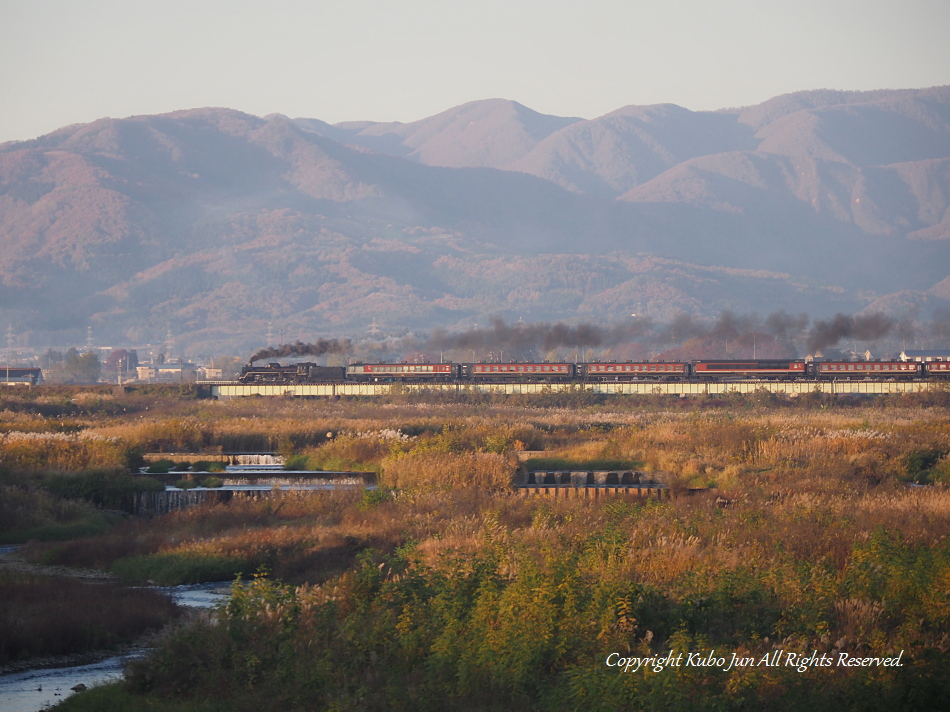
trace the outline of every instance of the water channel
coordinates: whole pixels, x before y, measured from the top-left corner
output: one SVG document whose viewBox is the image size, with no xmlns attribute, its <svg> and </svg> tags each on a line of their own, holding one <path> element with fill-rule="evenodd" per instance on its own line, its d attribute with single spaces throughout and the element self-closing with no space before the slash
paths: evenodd
<svg viewBox="0 0 950 712">
<path fill-rule="evenodd" d="M 34 669 L 0 676 L 0 709 L 4 712 L 35 712 L 46 709 L 73 694 L 73 687 L 81 684 L 89 687 L 121 679 L 126 663 L 147 653 L 149 649 L 142 646 L 91 664 L 56 668 Z M 210 608 L 226 600 L 230 593 L 231 581 L 224 581 L 171 587 L 155 587 L 171 596 L 179 605 L 192 608 Z"/>
<path fill-rule="evenodd" d="M 81 684 L 89 687 L 121 679 L 126 663 L 147 653 L 148 647 L 139 647 L 91 664 L 52 668 L 40 668 L 0 675 L 0 712 L 35 712 L 46 709 L 73 694 L 73 687 Z M 256 493 L 266 495 L 274 489 L 312 491 L 375 487 L 365 481 L 365 473 L 339 473 L 283 470 L 282 457 L 267 453 L 243 453 L 232 455 L 224 473 L 204 473 L 221 476 L 228 484 L 214 489 L 196 488 L 185 491 L 193 496 L 208 492 Z M 171 596 L 179 605 L 192 608 L 210 608 L 226 600 L 230 594 L 231 581 L 154 588 Z M 15 551 L 19 546 L 1 546 L 0 555 Z M 183 491 L 170 485 L 163 494 Z"/>
</svg>

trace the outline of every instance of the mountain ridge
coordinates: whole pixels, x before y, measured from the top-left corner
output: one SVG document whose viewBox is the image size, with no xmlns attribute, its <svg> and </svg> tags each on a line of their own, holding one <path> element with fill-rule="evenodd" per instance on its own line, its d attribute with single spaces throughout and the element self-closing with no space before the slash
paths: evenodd
<svg viewBox="0 0 950 712">
<path fill-rule="evenodd" d="M 229 109 L 202 108 L 68 126 L 33 140 L 0 144 L 0 316 L 31 340 L 71 340 L 86 324 L 117 339 L 161 340 L 168 332 L 189 348 L 236 348 L 259 343 L 267 322 L 279 322 L 301 337 L 358 330 L 374 319 L 395 329 L 466 325 L 495 314 L 538 319 L 622 318 L 635 310 L 668 319 L 678 311 L 752 310 L 771 307 L 826 313 L 882 304 L 923 314 L 945 305 L 950 259 L 950 86 L 919 90 L 795 93 L 753 107 L 696 113 L 675 105 L 627 106 L 593 120 L 546 116 L 507 99 L 472 102 L 411 124 L 364 122 L 338 124 L 276 115 L 260 118 Z M 502 265 L 518 265 L 519 283 Z"/>
</svg>

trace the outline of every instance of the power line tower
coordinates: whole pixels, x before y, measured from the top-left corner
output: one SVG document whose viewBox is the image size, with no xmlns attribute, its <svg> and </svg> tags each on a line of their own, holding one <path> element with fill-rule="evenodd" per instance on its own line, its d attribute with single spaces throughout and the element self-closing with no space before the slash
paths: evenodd
<svg viewBox="0 0 950 712">
<path fill-rule="evenodd" d="M 86 347 L 87 351 L 91 351 L 93 346 L 93 330 L 90 324 L 87 328 L 86 343 Z"/>
<path fill-rule="evenodd" d="M 9 365 L 14 356 L 14 348 L 16 343 L 16 339 L 13 330 L 12 324 L 8 324 L 6 335 L 6 345 L 7 351 L 5 360 L 7 364 L 7 380 L 9 380 Z"/>
</svg>

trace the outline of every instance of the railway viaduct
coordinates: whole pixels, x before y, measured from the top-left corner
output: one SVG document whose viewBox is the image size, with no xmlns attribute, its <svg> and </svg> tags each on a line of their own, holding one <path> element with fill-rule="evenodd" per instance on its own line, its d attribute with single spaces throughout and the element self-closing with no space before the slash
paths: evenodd
<svg viewBox="0 0 950 712">
<path fill-rule="evenodd" d="M 520 394 L 583 391 L 615 395 L 674 395 L 683 397 L 735 393 L 751 393 L 764 391 L 795 396 L 817 392 L 838 395 L 865 395 L 915 393 L 933 390 L 946 390 L 950 385 L 944 382 L 920 381 L 755 381 L 591 383 L 584 384 L 496 383 L 459 384 L 453 383 L 400 384 L 382 383 L 247 384 L 235 381 L 198 381 L 199 388 L 212 397 L 224 399 L 251 396 L 329 397 L 348 396 L 379 396 L 418 391 Z"/>
</svg>

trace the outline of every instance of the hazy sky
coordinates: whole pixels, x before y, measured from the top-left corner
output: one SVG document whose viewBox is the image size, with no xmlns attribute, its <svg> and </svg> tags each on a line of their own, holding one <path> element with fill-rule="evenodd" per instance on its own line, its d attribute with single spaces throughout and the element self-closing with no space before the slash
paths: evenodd
<svg viewBox="0 0 950 712">
<path fill-rule="evenodd" d="M 755 104 L 778 94 L 817 88 L 853 89 L 908 88 L 950 84 L 950 3 L 946 0 L 473 0 L 188 0 L 0 0 L 0 141 L 31 138 L 67 124 L 204 106 L 230 107 L 258 115 L 276 113 L 335 122 L 347 120 L 414 121 L 468 101 L 497 97 L 512 99 L 544 113 L 592 118 L 628 104 L 674 103 L 695 110 Z"/>
</svg>

